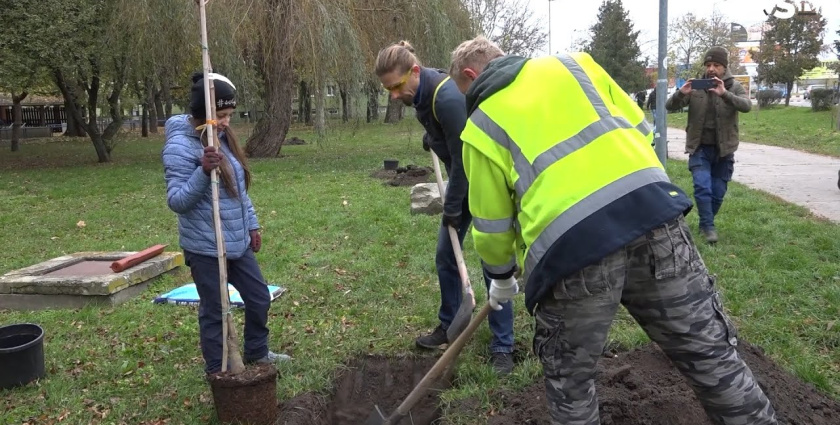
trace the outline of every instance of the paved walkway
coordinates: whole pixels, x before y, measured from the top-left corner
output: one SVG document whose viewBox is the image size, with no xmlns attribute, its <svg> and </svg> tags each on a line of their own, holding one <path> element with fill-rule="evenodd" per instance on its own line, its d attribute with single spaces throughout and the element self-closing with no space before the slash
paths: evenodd
<svg viewBox="0 0 840 425">
<path fill-rule="evenodd" d="M 735 168 L 733 180 L 754 189 L 758 189 L 779 197 L 789 202 L 803 206 L 809 209 L 815 214 L 840 223 L 840 189 L 838 189 L 838 171 L 840 171 L 840 159 L 778 147 L 748 143 L 742 141 L 735 155 Z M 669 127 L 667 135 L 668 139 L 668 158 L 688 161 L 688 155 L 684 153 L 685 139 L 685 130 Z"/>
</svg>

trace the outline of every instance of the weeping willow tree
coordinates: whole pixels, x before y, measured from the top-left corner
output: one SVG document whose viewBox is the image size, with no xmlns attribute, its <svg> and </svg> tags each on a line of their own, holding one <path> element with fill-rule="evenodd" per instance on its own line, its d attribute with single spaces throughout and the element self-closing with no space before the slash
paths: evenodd
<svg viewBox="0 0 840 425">
<path fill-rule="evenodd" d="M 309 107 L 305 98 L 314 93 L 315 107 L 314 127 L 318 136 L 323 137 L 326 130 L 326 113 L 325 108 L 326 86 L 328 82 L 337 83 L 344 94 L 342 102 L 343 115 L 346 121 L 349 108 L 347 96 L 356 87 L 356 82 L 364 78 L 365 71 L 364 62 L 358 59 L 364 55 L 360 42 L 359 29 L 352 13 L 353 0 L 315 0 L 302 3 L 293 9 L 295 26 L 292 46 L 295 53 L 293 61 L 300 83 L 299 103 L 308 113 Z"/>
<path fill-rule="evenodd" d="M 381 89 L 378 81 L 372 71 L 377 53 L 380 49 L 400 40 L 408 40 L 414 47 L 418 58 L 424 66 L 448 68 L 451 51 L 464 40 L 470 38 L 470 17 L 460 0 L 397 0 L 386 3 L 380 0 L 363 0 L 353 2 L 355 6 L 353 11 L 360 32 L 361 42 L 365 52 L 364 60 L 367 76 L 365 83 L 368 100 L 368 121 L 378 119 L 378 97 Z M 385 122 L 395 122 L 402 117 L 403 106 L 400 101 L 390 101 L 386 113 Z"/>
<path fill-rule="evenodd" d="M 192 2 L 173 2 L 165 0 L 123 1 L 121 18 L 118 24 L 129 36 L 132 41 L 132 47 L 126 52 L 129 65 L 128 90 L 133 93 L 142 109 L 142 135 L 147 136 L 148 132 L 157 133 L 158 122 L 172 114 L 173 95 L 170 89 L 188 84 L 190 70 L 198 70 L 201 64 L 200 51 L 196 43 L 199 38 L 197 7 Z"/>
<path fill-rule="evenodd" d="M 294 2 L 286 0 L 232 0 L 225 3 L 228 17 L 232 22 L 230 38 L 236 41 L 240 52 L 235 58 L 242 65 L 253 73 L 253 78 L 259 83 L 252 91 L 252 95 L 261 97 L 261 102 L 253 102 L 264 111 L 259 116 L 245 149 L 247 154 L 252 157 L 277 157 L 291 123 L 292 83 L 294 77 L 292 41 L 293 17 L 292 11 Z M 214 62 L 214 67 L 219 67 L 220 63 Z M 212 56 L 210 60 L 219 61 Z M 247 82 L 251 78 L 242 78 Z"/>
<path fill-rule="evenodd" d="M 231 20 L 239 21 L 232 28 L 231 39 L 235 39 L 241 52 L 237 58 L 255 70 L 265 113 L 259 119 L 245 149 L 250 156 L 271 157 L 278 155 L 291 123 L 294 88 L 302 81 L 306 83 L 304 94 L 308 98 L 310 86 L 315 98 L 316 115 L 313 123 L 319 135 L 323 135 L 327 126 L 324 108 L 325 86 L 328 82 L 337 83 L 340 89 L 345 120 L 349 112 L 350 96 L 363 92 L 371 103 L 376 103 L 381 92 L 380 85 L 372 71 L 374 61 L 379 49 L 395 41 L 406 38 L 414 44 L 424 64 L 445 68 L 448 64 L 450 52 L 459 43 L 469 37 L 470 19 L 469 14 L 459 0 L 317 0 L 291 3 L 287 0 L 232 0 L 226 3 Z M 377 118 L 378 107 L 368 109 L 368 118 Z"/>
</svg>

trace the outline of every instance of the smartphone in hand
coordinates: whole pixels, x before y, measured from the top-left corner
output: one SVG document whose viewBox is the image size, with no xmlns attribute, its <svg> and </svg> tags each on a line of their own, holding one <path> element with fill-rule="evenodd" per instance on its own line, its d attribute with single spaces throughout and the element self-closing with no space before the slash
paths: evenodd
<svg viewBox="0 0 840 425">
<path fill-rule="evenodd" d="M 711 89 L 716 86 L 716 80 L 710 78 L 708 79 L 695 79 L 691 80 L 691 88 L 694 90 L 702 90 Z"/>
</svg>

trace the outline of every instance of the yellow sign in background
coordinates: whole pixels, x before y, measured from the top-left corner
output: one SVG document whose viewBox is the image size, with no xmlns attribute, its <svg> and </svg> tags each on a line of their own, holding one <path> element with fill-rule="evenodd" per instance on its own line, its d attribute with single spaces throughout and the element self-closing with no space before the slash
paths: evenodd
<svg viewBox="0 0 840 425">
<path fill-rule="evenodd" d="M 735 80 L 739 82 L 746 91 L 749 98 L 750 94 L 751 86 L 750 88 L 751 77 L 748 75 L 736 75 L 734 76 L 733 76 Z"/>
</svg>

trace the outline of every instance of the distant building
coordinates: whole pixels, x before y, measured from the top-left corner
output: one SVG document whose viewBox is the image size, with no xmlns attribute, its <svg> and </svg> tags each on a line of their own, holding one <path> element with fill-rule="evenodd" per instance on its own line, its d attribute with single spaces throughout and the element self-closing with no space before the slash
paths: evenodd
<svg viewBox="0 0 840 425">
<path fill-rule="evenodd" d="M 66 116 L 63 98 L 59 97 L 30 95 L 21 102 L 22 120 L 27 127 L 49 127 L 53 128 L 55 132 L 61 132 L 62 125 L 66 125 Z M 11 94 L 0 93 L 0 122 L 6 125 L 1 126 L 10 126 L 13 122 L 13 104 Z"/>
</svg>

